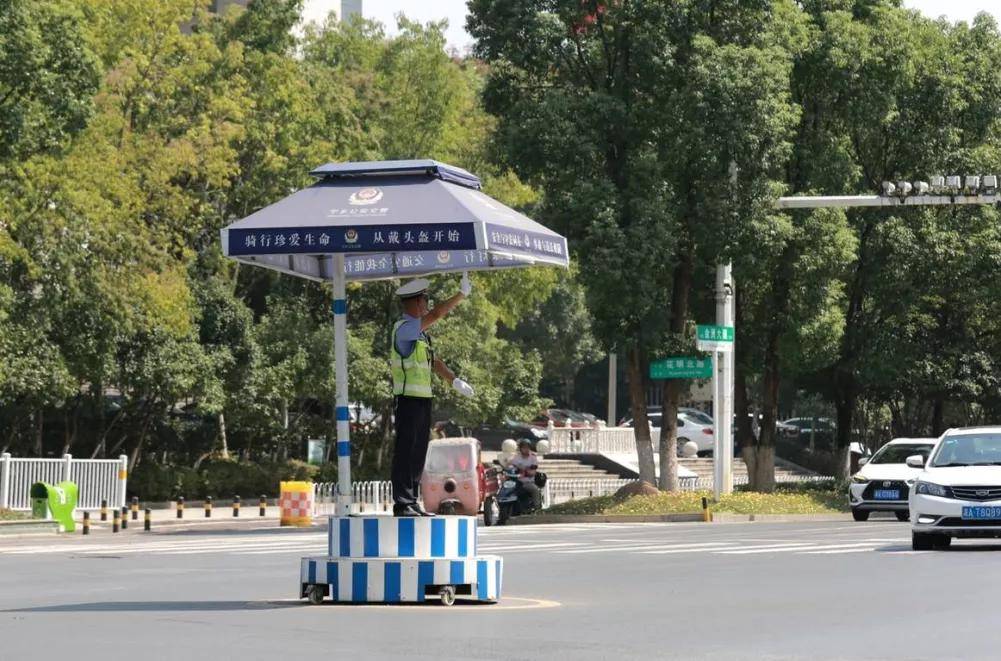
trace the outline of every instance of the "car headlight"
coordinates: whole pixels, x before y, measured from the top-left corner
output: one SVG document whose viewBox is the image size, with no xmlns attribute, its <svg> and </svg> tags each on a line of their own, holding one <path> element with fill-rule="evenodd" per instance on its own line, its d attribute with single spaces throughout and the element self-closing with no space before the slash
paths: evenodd
<svg viewBox="0 0 1001 661">
<path fill-rule="evenodd" d="M 857 474 L 851 477 L 851 482 L 857 484 L 862 484 L 867 483 L 871 481 L 870 479 L 860 474 Z"/>
<path fill-rule="evenodd" d="M 947 487 L 929 482 L 917 481 L 915 485 L 915 493 L 949 498 L 952 497 L 951 489 Z"/>
</svg>

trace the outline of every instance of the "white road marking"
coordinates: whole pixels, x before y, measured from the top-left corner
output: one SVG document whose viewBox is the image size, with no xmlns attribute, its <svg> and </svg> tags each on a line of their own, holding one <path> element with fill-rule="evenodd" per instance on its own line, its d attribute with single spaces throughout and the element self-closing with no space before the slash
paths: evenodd
<svg viewBox="0 0 1001 661">
<path fill-rule="evenodd" d="M 685 548 L 686 549 L 699 550 L 706 548 L 725 546 L 732 546 L 734 542 L 707 542 L 705 543 L 673 544 L 669 545 L 659 544 L 641 544 L 630 546 L 610 546 L 568 550 L 556 551 L 556 553 L 565 554 L 584 554 L 618 552 L 632 552 L 643 553 L 664 550 Z"/>
<path fill-rule="evenodd" d="M 582 546 L 585 542 L 564 542 L 560 543 L 522 544 L 503 546 L 495 546 L 488 544 L 480 544 L 478 550 L 494 553 L 495 552 L 528 551 L 540 549 L 546 549 L 572 547 L 577 547 Z"/>
<path fill-rule="evenodd" d="M 728 550 L 714 551 L 714 553 L 724 555 L 740 555 L 779 552 L 790 550 L 799 550 L 816 547 L 816 543 L 803 542 L 805 543 L 785 544 L 758 546 L 754 546 L 732 550 Z"/>
</svg>

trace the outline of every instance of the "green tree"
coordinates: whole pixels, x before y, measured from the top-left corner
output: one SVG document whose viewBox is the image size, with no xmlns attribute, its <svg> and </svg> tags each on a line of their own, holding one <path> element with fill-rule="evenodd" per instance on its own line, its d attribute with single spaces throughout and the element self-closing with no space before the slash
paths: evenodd
<svg viewBox="0 0 1001 661">
<path fill-rule="evenodd" d="M 81 15 L 74 3 L 57 0 L 39 3 L 28 0 L 8 0 L 0 5 L 0 93 L 0 167 L 4 161 L 23 159 L 33 154 L 53 151 L 65 145 L 72 136 L 84 127 L 92 112 L 94 94 L 98 88 L 99 74 L 98 63 L 83 33 Z"/>
<path fill-rule="evenodd" d="M 518 173 L 544 190 L 543 213 L 555 226 L 567 232 L 589 262 L 582 274 L 595 315 L 595 333 L 605 349 L 615 348 L 626 353 L 641 478 L 653 482 L 653 459 L 646 426 L 645 395 L 648 354 L 691 349 L 690 301 L 696 264 L 701 260 L 713 261 L 736 250 L 754 222 L 762 217 L 775 190 L 773 184 L 788 152 L 787 139 L 797 116 L 788 94 L 791 60 L 784 47 L 794 19 L 791 3 L 714 3 L 556 2 L 540 12 L 536 3 L 473 0 L 468 28 L 477 41 L 476 52 L 492 65 L 484 101 L 499 120 L 498 141 Z M 675 413 L 680 399 L 680 388 L 672 382 L 665 390 L 665 425 L 660 450 L 662 488 L 677 489 Z M 733 161 L 746 173 L 735 189 L 722 185 Z"/>
</svg>

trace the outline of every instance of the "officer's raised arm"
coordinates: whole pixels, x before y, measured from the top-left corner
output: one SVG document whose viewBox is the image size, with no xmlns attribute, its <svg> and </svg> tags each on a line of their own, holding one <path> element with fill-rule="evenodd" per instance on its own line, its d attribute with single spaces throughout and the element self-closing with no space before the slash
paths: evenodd
<svg viewBox="0 0 1001 661">
<path fill-rule="evenodd" d="M 421 330 L 425 330 L 438 321 L 446 316 L 460 302 L 470 294 L 471 290 L 471 283 L 467 273 L 464 273 L 460 282 L 460 291 L 456 294 L 442 302 L 438 304 L 431 310 L 427 310 L 426 306 L 427 301 L 425 296 L 425 308 L 426 312 L 421 316 Z M 425 290 L 427 285 L 427 281 L 422 279 L 414 282 L 419 282 L 423 281 Z"/>
</svg>

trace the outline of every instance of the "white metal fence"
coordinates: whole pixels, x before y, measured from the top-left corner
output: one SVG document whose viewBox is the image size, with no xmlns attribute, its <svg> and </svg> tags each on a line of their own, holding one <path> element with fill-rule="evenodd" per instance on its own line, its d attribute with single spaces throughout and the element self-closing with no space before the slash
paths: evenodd
<svg viewBox="0 0 1001 661">
<path fill-rule="evenodd" d="M 543 509 L 558 504 L 574 500 L 593 497 L 612 495 L 625 486 L 638 480 L 626 479 L 593 478 L 591 479 L 551 479 L 547 481 L 543 493 Z"/>
<path fill-rule="evenodd" d="M 102 500 L 107 500 L 109 507 L 120 508 L 125 505 L 128 459 L 123 455 L 116 459 L 74 459 L 70 454 L 58 459 L 14 458 L 8 452 L 0 455 L 0 508 L 16 510 L 31 510 L 29 493 L 31 485 L 37 482 L 57 483 L 63 481 L 72 481 L 78 486 L 78 509 L 93 510 L 100 508 Z"/>
<path fill-rule="evenodd" d="M 549 453 L 564 454 L 577 454 L 581 453 L 594 454 L 603 453 L 607 454 L 628 453 L 634 453 L 636 449 L 633 427 L 586 427 L 582 428 L 566 427 L 557 427 L 550 425 L 548 429 Z"/>
<path fill-rule="evenodd" d="M 612 495 L 624 486 L 637 481 L 633 479 L 599 478 L 549 479 L 543 491 L 543 509 L 569 501 L 594 497 Z M 390 481 L 366 481 L 353 483 L 352 492 L 353 498 L 352 513 L 392 512 L 392 487 Z M 314 516 L 334 515 L 336 503 L 336 483 L 316 483 L 314 487 Z M 713 478 L 693 478 L 680 479 L 680 490 L 685 491 L 711 491 L 713 487 Z M 815 476 L 781 475 L 776 477 L 777 483 L 815 482 L 833 479 L 826 476 Z M 733 477 L 734 486 L 748 484 L 747 475 Z"/>
<path fill-rule="evenodd" d="M 392 486 L 390 481 L 361 481 L 352 483 L 352 513 L 369 513 L 392 512 Z M 335 515 L 336 506 L 337 483 L 314 483 L 313 512 L 315 516 Z"/>
</svg>

